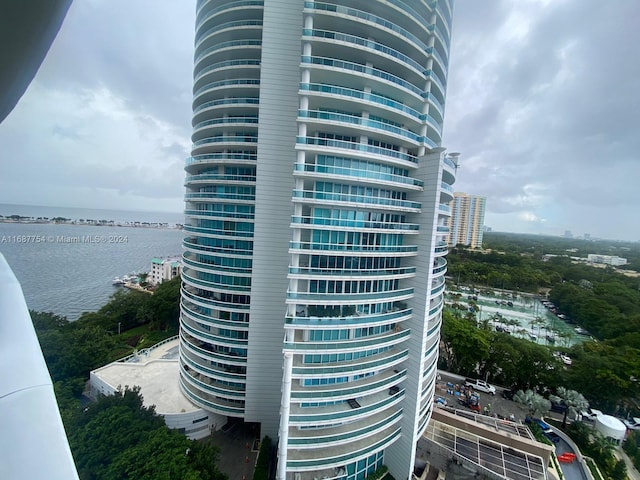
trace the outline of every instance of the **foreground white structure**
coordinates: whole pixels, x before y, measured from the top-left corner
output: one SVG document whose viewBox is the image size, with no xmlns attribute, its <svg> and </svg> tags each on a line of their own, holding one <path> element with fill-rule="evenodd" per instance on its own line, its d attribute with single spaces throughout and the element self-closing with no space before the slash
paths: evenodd
<svg viewBox="0 0 640 480">
<path fill-rule="evenodd" d="M 457 166 L 441 147 L 452 9 L 449 0 L 336 0 L 329 2 L 292 0 L 198 1 L 196 21 L 192 153 L 186 164 L 186 208 L 181 315 L 180 388 L 198 406 L 218 414 L 261 424 L 261 432 L 279 440 L 278 479 L 361 479 L 384 464 L 397 479 L 411 477 L 417 441 L 431 418 L 444 287 L 447 221 Z"/>
<path fill-rule="evenodd" d="M 20 285 L 1 253 L 0 256 L 0 365 L 0 423 L 2 430 L 0 437 L 0 479 L 35 479 L 70 480 L 78 477 L 56 401 L 52 382 L 40 348 Z"/>
</svg>

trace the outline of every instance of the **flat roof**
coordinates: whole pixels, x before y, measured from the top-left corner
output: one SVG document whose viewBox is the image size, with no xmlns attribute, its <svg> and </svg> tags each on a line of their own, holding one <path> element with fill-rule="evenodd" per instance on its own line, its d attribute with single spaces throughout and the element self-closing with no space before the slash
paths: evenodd
<svg viewBox="0 0 640 480">
<path fill-rule="evenodd" d="M 138 386 L 140 387 L 144 405 L 148 407 L 155 404 L 157 414 L 183 413 L 200 410 L 200 408 L 191 403 L 182 393 L 179 388 L 179 374 L 178 355 L 179 342 L 178 338 L 156 346 L 120 361 L 115 362 L 91 372 L 113 387 Z"/>
</svg>

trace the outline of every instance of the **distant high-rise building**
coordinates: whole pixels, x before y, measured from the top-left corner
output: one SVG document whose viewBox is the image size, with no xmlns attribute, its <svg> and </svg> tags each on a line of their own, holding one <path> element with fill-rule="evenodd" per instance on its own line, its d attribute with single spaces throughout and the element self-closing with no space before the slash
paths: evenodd
<svg viewBox="0 0 640 480">
<path fill-rule="evenodd" d="M 180 382 L 183 393 L 196 404 L 222 417 L 260 423 L 261 433 L 278 441 L 278 480 L 363 479 L 384 464 L 398 480 L 412 476 L 416 445 L 432 414 L 446 266 L 448 204 L 452 199 L 457 157 L 445 155 L 441 143 L 452 13 L 451 0 L 335 0 L 330 3 L 298 0 L 200 0 L 197 5 L 194 79 L 192 155 L 186 162 L 186 215 L 182 280 Z"/>
<path fill-rule="evenodd" d="M 484 229 L 484 220 L 486 204 L 486 198 L 481 196 L 474 195 L 470 195 L 460 192 L 455 192 L 453 200 L 450 205 L 452 214 L 450 220 L 450 232 L 447 241 L 450 246 L 463 245 L 473 248 L 482 248 L 482 244 Z"/>
</svg>

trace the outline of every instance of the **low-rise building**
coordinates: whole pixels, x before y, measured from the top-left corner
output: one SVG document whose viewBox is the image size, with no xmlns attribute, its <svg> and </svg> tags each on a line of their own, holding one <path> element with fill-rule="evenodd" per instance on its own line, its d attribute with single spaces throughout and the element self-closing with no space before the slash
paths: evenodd
<svg viewBox="0 0 640 480">
<path fill-rule="evenodd" d="M 147 282 L 154 286 L 166 281 L 170 280 L 180 275 L 182 267 L 181 261 L 179 257 L 169 257 L 167 258 L 152 258 L 151 263 L 151 269 L 147 277 Z"/>
<path fill-rule="evenodd" d="M 627 264 L 627 259 L 622 257 L 606 255 L 594 254 L 588 254 L 587 261 L 590 263 L 604 264 L 614 266 L 619 266 Z"/>
<path fill-rule="evenodd" d="M 208 436 L 212 430 L 220 429 L 226 422 L 225 417 L 203 409 L 193 404 L 180 391 L 178 379 L 179 364 L 178 359 L 179 337 L 173 337 L 147 349 L 142 350 L 122 359 L 90 372 L 89 391 L 90 398 L 95 399 L 102 395 L 113 395 L 116 391 L 126 388 L 139 387 L 145 407 L 155 406 L 155 411 L 164 418 L 167 427 L 176 429 L 191 439 L 200 439 Z"/>
</svg>

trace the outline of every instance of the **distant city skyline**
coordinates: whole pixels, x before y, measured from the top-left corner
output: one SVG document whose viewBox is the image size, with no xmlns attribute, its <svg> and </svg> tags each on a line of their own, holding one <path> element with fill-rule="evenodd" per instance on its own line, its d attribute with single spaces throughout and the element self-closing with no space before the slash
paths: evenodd
<svg viewBox="0 0 640 480">
<path fill-rule="evenodd" d="M 640 176 L 638 121 L 639 102 L 635 85 L 640 73 L 640 50 L 618 48 L 638 41 L 635 19 L 640 18 L 640 3 L 627 1 L 611 4 L 588 0 L 556 2 L 533 0 L 524 2 L 456 0 L 443 141 L 450 152 L 462 152 L 456 189 L 488 197 L 485 223 L 495 231 L 562 235 L 565 230 L 600 238 L 640 241 L 640 224 L 631 221 L 640 202 L 636 181 Z M 61 30 L 32 85 L 0 128 L 4 162 L 0 162 L 0 203 L 176 212 L 183 211 L 184 160 L 190 152 L 192 61 L 195 2 L 99 0 L 73 3 Z M 593 58 L 599 58 L 598 67 L 593 69 Z"/>
</svg>

